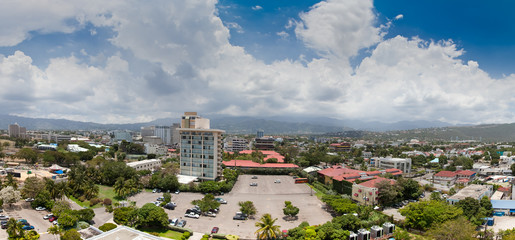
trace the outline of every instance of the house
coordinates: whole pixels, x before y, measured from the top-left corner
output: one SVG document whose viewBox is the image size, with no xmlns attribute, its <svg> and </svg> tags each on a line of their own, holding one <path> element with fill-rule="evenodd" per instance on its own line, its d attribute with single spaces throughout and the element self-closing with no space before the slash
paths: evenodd
<svg viewBox="0 0 515 240">
<path fill-rule="evenodd" d="M 376 177 L 375 179 L 370 180 L 358 184 L 354 183 L 352 186 L 352 199 L 358 202 L 363 205 L 376 205 L 378 202 L 378 198 L 379 190 L 376 186 L 376 184 L 383 181 L 389 181 L 392 186 L 395 182 L 395 180 L 380 177 Z"/>
<path fill-rule="evenodd" d="M 468 197 L 470 197 L 477 200 L 481 200 L 484 196 L 491 197 L 493 193 L 493 186 L 491 185 L 482 185 L 472 184 L 462 189 L 455 194 L 449 197 L 447 200 L 448 203 L 453 205 L 459 201 L 464 199 Z"/>
<path fill-rule="evenodd" d="M 300 166 L 290 163 L 266 163 L 262 164 L 255 162 L 251 160 L 229 160 L 231 161 L 226 161 L 222 162 L 222 164 L 229 168 L 244 168 L 248 169 L 253 168 L 266 168 L 285 169 L 297 168 Z"/>
<path fill-rule="evenodd" d="M 441 171 L 433 175 L 433 180 L 436 184 L 437 183 L 444 185 L 452 185 L 455 183 L 456 179 L 456 173 L 451 171 Z"/>
</svg>

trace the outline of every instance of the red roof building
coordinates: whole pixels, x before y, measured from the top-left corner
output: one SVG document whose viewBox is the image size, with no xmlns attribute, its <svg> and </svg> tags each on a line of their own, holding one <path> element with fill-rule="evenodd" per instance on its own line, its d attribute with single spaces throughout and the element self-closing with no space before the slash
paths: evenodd
<svg viewBox="0 0 515 240">
<path fill-rule="evenodd" d="M 296 165 L 291 163 L 268 163 L 262 164 L 254 162 L 251 160 L 231 160 L 229 161 L 224 161 L 223 164 L 227 167 L 232 168 L 230 167 L 250 168 L 297 168 L 300 167 Z"/>
<path fill-rule="evenodd" d="M 379 189 L 375 185 L 383 181 L 388 181 L 392 186 L 395 182 L 395 180 L 378 177 L 374 177 L 376 178 L 358 184 L 354 183 L 352 186 L 352 199 L 364 205 L 376 205 L 378 202 Z"/>
</svg>

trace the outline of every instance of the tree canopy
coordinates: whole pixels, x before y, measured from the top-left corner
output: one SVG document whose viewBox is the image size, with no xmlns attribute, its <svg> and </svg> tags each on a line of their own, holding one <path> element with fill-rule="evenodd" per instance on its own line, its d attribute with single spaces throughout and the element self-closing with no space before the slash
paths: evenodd
<svg viewBox="0 0 515 240">
<path fill-rule="evenodd" d="M 421 230 L 425 230 L 429 228 L 433 224 L 437 224 L 445 222 L 445 221 L 454 219 L 459 216 L 463 214 L 463 209 L 453 206 L 441 201 L 422 201 L 413 203 L 412 203 L 403 208 L 399 211 L 402 215 L 406 217 L 405 222 L 406 226 L 417 229 Z"/>
</svg>

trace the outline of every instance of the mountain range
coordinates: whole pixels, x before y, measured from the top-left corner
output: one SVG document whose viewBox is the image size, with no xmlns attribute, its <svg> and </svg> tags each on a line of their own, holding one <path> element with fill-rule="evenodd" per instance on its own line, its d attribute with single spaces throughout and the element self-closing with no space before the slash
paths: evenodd
<svg viewBox="0 0 515 240">
<path fill-rule="evenodd" d="M 392 123 L 372 122 L 367 122 L 355 120 L 341 120 L 333 118 L 323 117 L 293 116 L 251 117 L 241 117 L 217 115 L 209 115 L 205 117 L 210 119 L 211 124 L 211 128 L 226 130 L 227 133 L 240 134 L 254 134 L 258 130 L 262 130 L 268 134 L 314 134 L 352 130 L 381 131 L 404 130 L 420 128 L 438 127 L 453 126 L 450 124 L 437 121 L 405 121 Z M 0 129 L 7 129 L 9 124 L 17 123 L 21 126 L 25 127 L 29 130 L 124 130 L 139 131 L 142 126 L 161 125 L 172 125 L 172 123 L 179 123 L 180 119 L 169 118 L 157 119 L 153 121 L 141 123 L 119 124 L 104 124 L 89 122 L 74 121 L 62 119 L 31 118 L 8 115 L 0 115 Z"/>
</svg>

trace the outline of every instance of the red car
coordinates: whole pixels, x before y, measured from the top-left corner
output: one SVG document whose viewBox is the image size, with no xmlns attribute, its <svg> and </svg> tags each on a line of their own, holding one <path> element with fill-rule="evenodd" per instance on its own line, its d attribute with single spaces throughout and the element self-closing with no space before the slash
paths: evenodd
<svg viewBox="0 0 515 240">
<path fill-rule="evenodd" d="M 211 232 L 212 234 L 216 234 L 219 230 L 219 228 L 217 227 L 213 227 L 212 231 Z"/>
<path fill-rule="evenodd" d="M 58 219 L 56 218 L 58 217 L 53 216 L 49 218 L 49 221 L 52 222 Z"/>
</svg>

